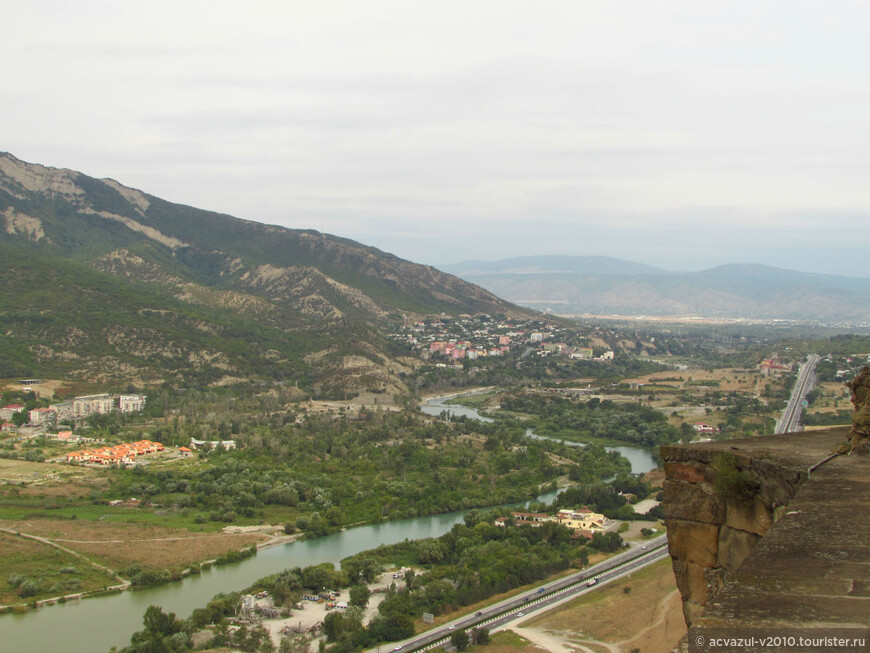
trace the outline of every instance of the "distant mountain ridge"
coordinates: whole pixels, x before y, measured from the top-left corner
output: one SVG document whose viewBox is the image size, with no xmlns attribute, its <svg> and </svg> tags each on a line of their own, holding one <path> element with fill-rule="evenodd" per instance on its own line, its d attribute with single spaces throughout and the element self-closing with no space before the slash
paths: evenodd
<svg viewBox="0 0 870 653">
<path fill-rule="evenodd" d="M 8 153 L 0 153 L 0 256 L 4 262 L 0 276 L 0 376 L 62 374 L 111 382 L 133 378 L 138 384 L 170 380 L 185 384 L 219 384 L 252 377 L 300 382 L 325 395 L 344 396 L 362 390 L 401 391 L 395 373 L 403 366 L 393 355 L 394 346 L 381 334 L 385 319 L 406 314 L 529 313 L 476 286 L 428 266 L 419 265 L 353 241 L 316 232 L 261 224 L 162 200 L 109 179 L 98 180 L 78 172 L 23 162 Z"/>
<path fill-rule="evenodd" d="M 496 261 L 485 261 L 473 260 L 440 267 L 445 271 L 455 274 L 459 272 L 466 276 L 489 274 L 623 274 L 629 275 L 667 273 L 667 270 L 643 264 L 605 256 L 585 256 L 546 255 L 540 256 L 515 257 Z"/>
<path fill-rule="evenodd" d="M 716 317 L 740 317 L 760 319 L 786 319 L 859 323 L 870 322 L 870 279 L 805 273 L 757 264 L 728 264 L 696 272 L 676 272 L 606 257 L 537 256 L 516 258 L 486 263 L 472 261 L 441 267 L 446 271 L 485 288 L 509 301 L 541 310 L 551 308 L 558 313 L 672 316 L 697 315 Z"/>
</svg>

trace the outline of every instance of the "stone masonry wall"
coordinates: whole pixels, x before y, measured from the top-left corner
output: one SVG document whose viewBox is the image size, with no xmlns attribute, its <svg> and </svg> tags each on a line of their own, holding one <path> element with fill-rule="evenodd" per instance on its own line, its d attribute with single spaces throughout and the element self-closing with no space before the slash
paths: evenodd
<svg viewBox="0 0 870 653">
<path fill-rule="evenodd" d="M 664 506 L 670 553 L 677 584 L 683 598 L 683 611 L 688 626 L 697 621 L 710 601 L 740 566 L 756 545 L 785 511 L 788 504 L 808 478 L 812 466 L 828 457 L 835 448 L 843 442 L 846 429 L 827 430 L 736 440 L 661 447 L 666 475 L 664 486 Z"/>
</svg>

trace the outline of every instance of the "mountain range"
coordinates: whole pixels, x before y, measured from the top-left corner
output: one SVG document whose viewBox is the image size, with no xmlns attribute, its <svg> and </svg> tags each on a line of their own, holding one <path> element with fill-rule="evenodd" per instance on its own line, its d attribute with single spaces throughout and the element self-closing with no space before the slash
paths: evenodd
<svg viewBox="0 0 870 653">
<path fill-rule="evenodd" d="M 514 258 L 491 262 L 471 261 L 441 267 L 446 271 L 485 288 L 512 302 L 541 310 L 550 309 L 559 314 L 686 316 L 805 320 L 859 324 L 870 322 L 870 279 L 806 273 L 756 264 L 728 264 L 697 272 L 673 271 L 609 257 L 577 256 L 537 256 Z"/>
<path fill-rule="evenodd" d="M 101 383 L 220 385 L 254 378 L 306 388 L 316 396 L 345 397 L 362 391 L 397 392 L 404 390 L 395 373 L 407 368 L 402 351 L 384 335 L 387 323 L 420 314 L 449 313 L 531 314 L 472 284 L 428 266 L 419 265 L 353 241 L 313 231 L 286 229 L 172 203 L 108 179 L 96 179 L 78 172 L 23 162 L 9 153 L 0 154 L 0 377 L 55 375 Z"/>
</svg>

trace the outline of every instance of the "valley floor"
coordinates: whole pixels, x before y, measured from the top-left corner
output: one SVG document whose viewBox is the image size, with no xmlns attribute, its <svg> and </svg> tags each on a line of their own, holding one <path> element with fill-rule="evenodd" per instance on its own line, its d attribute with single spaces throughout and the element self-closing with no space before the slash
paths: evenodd
<svg viewBox="0 0 870 653">
<path fill-rule="evenodd" d="M 493 642 L 500 645 L 495 653 L 530 653 L 543 650 L 552 653 L 627 653 L 638 650 L 648 653 L 669 653 L 686 632 L 681 606 L 681 601 L 669 560 L 665 560 L 627 578 L 622 579 L 574 601 L 569 602 L 541 616 L 533 618 L 512 627 L 511 631 L 527 642 L 520 644 L 516 638 L 499 634 L 493 635 Z M 505 648 L 505 639 L 513 643 Z"/>
</svg>

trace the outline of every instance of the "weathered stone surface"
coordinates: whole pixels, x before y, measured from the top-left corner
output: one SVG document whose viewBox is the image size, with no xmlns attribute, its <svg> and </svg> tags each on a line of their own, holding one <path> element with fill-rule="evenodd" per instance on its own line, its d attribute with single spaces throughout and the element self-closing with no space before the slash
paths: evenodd
<svg viewBox="0 0 870 653">
<path fill-rule="evenodd" d="M 732 571 L 736 570 L 762 537 L 757 534 L 735 529 L 724 525 L 720 530 L 719 537 L 719 565 L 723 568 Z"/>
<path fill-rule="evenodd" d="M 721 588 L 728 577 L 726 570 L 718 567 L 715 567 L 704 570 L 704 576 L 707 585 L 706 590 L 706 594 L 704 602 L 705 605 L 711 601 Z"/>
<path fill-rule="evenodd" d="M 683 596 L 701 605 L 705 604 L 708 596 L 706 572 L 707 568 L 702 566 L 680 560 L 674 560 L 675 575 L 678 588 Z M 679 574 L 675 571 L 679 568 Z"/>
<path fill-rule="evenodd" d="M 764 535 L 769 529 L 773 522 L 773 516 L 772 509 L 763 503 L 759 497 L 755 497 L 750 503 L 741 503 L 730 501 L 725 506 L 725 525 L 730 528 L 760 535 Z"/>
<path fill-rule="evenodd" d="M 771 506 L 775 508 L 787 504 L 806 480 L 808 476 L 806 469 L 794 469 L 777 465 L 775 461 L 754 459 L 750 467 L 755 478 L 761 480 L 758 492 L 758 496 L 764 504 Z"/>
<path fill-rule="evenodd" d="M 853 394 L 851 399 L 854 409 L 852 416 L 852 428 L 850 434 L 850 451 L 856 451 L 863 452 L 863 445 L 870 437 L 870 367 L 866 366 L 847 384 Z"/>
<path fill-rule="evenodd" d="M 853 579 L 852 582 L 852 586 L 848 594 L 849 596 L 862 597 L 870 597 L 870 581 L 857 580 Z"/>
<path fill-rule="evenodd" d="M 870 625 L 870 522 L 867 518 L 870 501 L 870 473 L 866 457 L 842 456 L 817 467 L 848 432 L 844 428 L 698 445 L 662 447 L 666 469 L 675 473 L 667 478 L 664 489 L 670 551 L 687 623 L 705 626 L 724 625 Z M 716 465 L 721 463 L 725 453 L 729 462 L 758 484 L 758 493 L 742 506 L 740 492 L 724 499 L 715 490 Z"/>
<path fill-rule="evenodd" d="M 811 623 L 816 627 L 867 627 L 870 623 L 870 598 L 856 597 L 800 596 L 780 592 L 772 593 L 755 592 L 750 596 L 739 586 L 735 586 L 735 592 L 727 585 L 706 608 L 705 612 L 695 623 L 700 626 L 711 626 L 708 617 L 725 623 L 730 626 L 750 624 L 757 627 L 790 626 L 801 627 Z"/>
<path fill-rule="evenodd" d="M 684 598 L 683 603 L 683 611 L 686 624 L 690 626 L 701 618 L 705 610 L 705 606 L 691 601 Z"/>
<path fill-rule="evenodd" d="M 867 517 L 870 504 L 870 461 L 863 457 L 843 455 L 835 458 L 813 472 L 782 513 L 781 517 L 748 553 L 735 572 L 728 574 L 722 588 L 706 603 L 705 612 L 693 623 L 706 627 L 722 624 L 748 626 L 805 626 L 810 623 L 815 627 L 870 626 L 870 521 Z M 723 526 L 720 533 L 719 562 L 724 566 L 725 558 L 732 555 L 738 538 L 746 537 Z"/>
<path fill-rule="evenodd" d="M 719 526 L 691 521 L 672 519 L 667 522 L 668 536 L 668 544 L 671 557 L 708 568 L 717 564 L 718 556 Z"/>
<path fill-rule="evenodd" d="M 666 480 L 663 484 L 663 502 L 666 519 L 679 519 L 710 523 L 723 523 L 725 515 L 725 506 L 713 492 L 712 487 L 705 483 L 689 483 L 682 481 Z"/>
<path fill-rule="evenodd" d="M 705 480 L 704 465 L 696 463 L 687 464 L 683 463 L 665 462 L 664 468 L 667 478 L 693 483 L 700 483 Z"/>
</svg>

